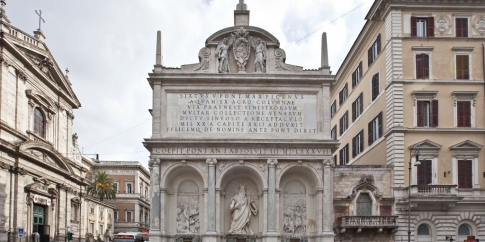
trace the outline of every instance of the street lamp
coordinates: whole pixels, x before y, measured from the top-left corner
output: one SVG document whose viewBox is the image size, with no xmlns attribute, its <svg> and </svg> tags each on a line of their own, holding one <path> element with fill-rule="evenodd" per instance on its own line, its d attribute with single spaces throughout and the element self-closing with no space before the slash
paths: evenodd
<svg viewBox="0 0 485 242">
<path fill-rule="evenodd" d="M 411 173 L 413 153 L 415 156 L 415 162 L 414 166 L 418 166 L 422 164 L 420 163 L 419 158 L 419 144 L 416 148 L 414 144 L 411 148 L 410 155 L 408 170 L 408 202 L 407 206 L 408 214 L 408 242 L 412 241 L 411 240 L 411 236 L 410 219 L 410 210 L 411 204 L 410 200 L 411 196 Z"/>
</svg>

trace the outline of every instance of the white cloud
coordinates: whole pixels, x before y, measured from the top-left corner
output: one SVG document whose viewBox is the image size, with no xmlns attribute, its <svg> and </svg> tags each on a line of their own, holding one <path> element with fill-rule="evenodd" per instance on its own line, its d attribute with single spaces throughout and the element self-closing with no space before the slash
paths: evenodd
<svg viewBox="0 0 485 242">
<path fill-rule="evenodd" d="M 7 1 L 7 14 L 13 25 L 27 32 L 37 29 L 38 20 L 34 10 L 42 10 L 46 22 L 42 28 L 47 37 L 46 42 L 62 69 L 69 67 L 74 90 L 83 106 L 75 111 L 74 130 L 79 136 L 79 142 L 87 154 L 99 153 L 102 160 L 138 160 L 147 165 L 149 152 L 142 145 L 142 139 L 151 137 L 151 122 L 136 126 L 151 118 L 147 110 L 151 108 L 151 89 L 146 79 L 153 66 L 155 59 L 156 31 L 161 30 L 163 34 L 163 45 L 164 65 L 173 67 L 198 62 L 198 53 L 209 36 L 223 28 L 233 26 L 233 11 L 238 1 L 218 0 L 142 0 L 134 1 L 107 0 L 65 1 L 47 0 L 41 1 L 31 0 Z M 245 0 L 251 13 L 250 24 L 267 30 L 279 39 L 282 48 L 286 48 L 287 62 L 307 68 L 318 68 L 320 64 L 320 45 L 322 31 L 328 32 L 329 58 L 333 73 L 337 71 L 363 25 L 365 15 L 373 1 L 369 0 L 347 0 L 343 1 L 317 0 L 284 1 L 280 0 Z M 341 17 L 362 3 L 366 5 Z M 291 43 L 300 39 L 314 31 L 316 32 L 297 43 Z M 112 138 L 98 144 L 91 145 L 111 137 Z"/>
</svg>

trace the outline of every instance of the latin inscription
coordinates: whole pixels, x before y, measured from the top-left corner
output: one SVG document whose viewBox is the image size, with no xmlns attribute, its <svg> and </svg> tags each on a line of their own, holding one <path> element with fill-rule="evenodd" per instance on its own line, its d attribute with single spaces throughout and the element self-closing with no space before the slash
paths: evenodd
<svg viewBox="0 0 485 242">
<path fill-rule="evenodd" d="M 329 149 L 322 149 L 300 148 L 289 149 L 275 148 L 157 148 L 155 150 L 155 154 L 174 155 L 239 155 L 298 155 L 302 156 L 309 155 L 330 155 L 331 153 Z"/>
<path fill-rule="evenodd" d="M 317 134 L 317 118 L 316 95 L 290 94 L 244 94 L 222 93 L 169 93 L 167 96 L 167 133 L 182 133 L 186 132 L 201 133 L 249 133 L 256 134 L 260 133 L 267 134 Z"/>
</svg>

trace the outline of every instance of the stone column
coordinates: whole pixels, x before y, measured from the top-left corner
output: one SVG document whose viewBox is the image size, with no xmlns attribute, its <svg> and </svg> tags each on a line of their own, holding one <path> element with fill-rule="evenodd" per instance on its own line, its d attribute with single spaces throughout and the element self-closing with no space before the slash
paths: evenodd
<svg viewBox="0 0 485 242">
<path fill-rule="evenodd" d="M 216 182 L 215 171 L 217 160 L 214 158 L 210 158 L 212 159 L 207 159 L 206 162 L 208 165 L 208 184 L 207 213 L 208 219 L 207 232 L 208 234 L 212 234 L 216 233 L 216 201 L 215 190 Z"/>
<path fill-rule="evenodd" d="M 323 237 L 324 235 L 323 242 L 330 241 L 334 241 L 333 225 L 334 219 L 333 193 L 333 176 L 335 164 L 334 164 L 333 160 L 329 159 L 323 161 L 323 181 L 324 185 L 323 200 Z"/>
<path fill-rule="evenodd" d="M 276 233 L 276 178 L 276 164 L 278 163 L 277 159 L 269 159 L 267 160 L 268 166 L 268 194 L 267 215 L 268 219 L 267 228 L 268 233 Z"/>
<path fill-rule="evenodd" d="M 155 242 L 161 241 L 161 235 L 162 235 L 160 227 L 161 215 L 161 207 L 160 186 L 160 160 L 151 158 L 149 162 L 150 175 L 151 195 L 150 219 L 150 230 L 149 237 L 150 241 L 157 241 Z"/>
</svg>

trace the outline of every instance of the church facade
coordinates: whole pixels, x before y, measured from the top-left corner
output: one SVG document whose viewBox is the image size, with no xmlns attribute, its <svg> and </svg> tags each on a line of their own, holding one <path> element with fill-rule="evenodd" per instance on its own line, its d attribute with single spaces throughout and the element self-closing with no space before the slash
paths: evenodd
<svg viewBox="0 0 485 242">
<path fill-rule="evenodd" d="M 331 137 L 330 122 L 330 100 L 331 86 L 335 79 L 328 65 L 326 33 L 322 35 L 321 66 L 318 70 L 306 70 L 302 67 L 286 63 L 286 56 L 277 38 L 263 29 L 249 25 L 249 11 L 243 1 L 234 10 L 234 26 L 223 29 L 210 36 L 199 52 L 199 63 L 184 65 L 179 68 L 163 67 L 161 31 L 157 37 L 156 65 L 148 80 L 153 91 L 152 136 L 144 141 L 144 145 L 151 153 L 150 165 L 152 197 L 151 204 L 150 241 L 176 242 L 189 241 L 259 241 L 336 241 L 335 224 L 342 224 L 350 229 L 359 219 L 361 197 L 368 200 L 365 207 L 383 216 L 366 221 L 375 230 L 374 241 L 390 241 L 390 232 L 395 229 L 396 219 L 392 214 L 392 191 L 376 181 L 391 181 L 391 170 L 385 166 L 368 166 L 364 168 L 335 167 L 332 154 L 339 144 Z M 371 200 L 376 201 L 373 208 L 368 206 Z"/>
</svg>

